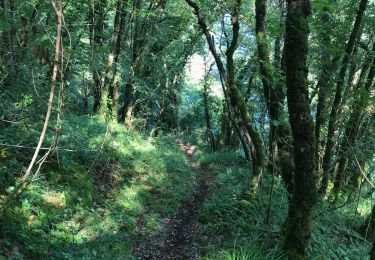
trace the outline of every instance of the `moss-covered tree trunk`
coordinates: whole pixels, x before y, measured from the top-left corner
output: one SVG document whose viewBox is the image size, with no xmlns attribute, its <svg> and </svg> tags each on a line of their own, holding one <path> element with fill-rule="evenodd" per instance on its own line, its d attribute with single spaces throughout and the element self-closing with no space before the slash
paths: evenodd
<svg viewBox="0 0 375 260">
<path fill-rule="evenodd" d="M 283 100 L 279 100 L 281 90 L 275 87 L 281 87 L 281 85 L 276 86 L 274 80 L 272 73 L 273 68 L 269 59 L 269 53 L 265 29 L 265 24 L 266 10 L 267 0 L 256 0 L 256 34 L 258 50 L 259 64 L 259 69 L 261 76 L 263 86 L 263 90 L 270 119 L 269 146 L 269 161 L 272 163 L 277 155 L 277 139 L 278 127 L 280 124 L 280 104 Z"/>
<path fill-rule="evenodd" d="M 260 179 L 265 165 L 265 158 L 263 149 L 262 138 L 261 136 L 252 125 L 245 101 L 243 95 L 236 85 L 235 80 L 235 65 L 233 56 L 238 44 L 239 34 L 239 14 L 241 1 L 237 0 L 237 4 L 232 15 L 232 22 L 233 38 L 231 43 L 226 52 L 227 62 L 227 74 L 226 87 L 228 95 L 237 118 L 239 119 L 239 124 L 244 132 L 245 140 L 253 144 L 252 154 L 253 164 L 253 171 L 251 183 L 252 189 L 256 190 L 258 188 Z"/>
<path fill-rule="evenodd" d="M 293 156 L 288 142 L 291 134 L 285 119 L 286 117 L 283 108 L 285 100 L 285 90 L 283 89 L 285 85 L 285 53 L 283 49 L 283 56 L 280 60 L 281 36 L 278 37 L 275 42 L 275 55 L 274 66 L 270 63 L 265 28 L 265 21 L 267 0 L 256 0 L 256 32 L 258 49 L 259 63 L 259 68 L 262 80 L 264 96 L 266 100 L 267 107 L 270 120 L 269 145 L 269 170 L 272 172 L 276 171 L 280 173 L 286 187 L 289 192 L 290 198 L 293 193 Z M 279 8 L 282 9 L 283 5 L 283 1 L 279 1 Z M 284 18 L 281 11 L 280 24 Z"/>
<path fill-rule="evenodd" d="M 344 88 L 345 84 L 344 84 L 348 68 L 360 30 L 361 25 L 368 2 L 368 0 L 360 0 L 359 7 L 354 25 L 347 43 L 345 52 L 340 71 L 337 80 L 335 97 L 333 103 L 330 114 L 328 130 L 327 138 L 326 147 L 323 159 L 323 174 L 322 181 L 320 189 L 320 194 L 325 194 L 330 176 L 331 165 L 332 157 L 336 139 L 335 136 L 337 119 L 339 111 L 341 110 Z"/>
<path fill-rule="evenodd" d="M 203 93 L 204 109 L 205 113 L 206 129 L 206 134 L 209 141 L 211 147 L 211 151 L 214 152 L 215 150 L 215 143 L 214 134 L 212 130 L 211 119 L 211 117 L 209 107 L 209 76 L 212 68 L 212 64 L 206 73 L 203 84 Z"/>
<path fill-rule="evenodd" d="M 135 77 L 139 75 L 141 67 L 141 57 L 143 53 L 145 41 L 144 36 L 145 31 L 142 31 L 145 29 L 142 23 L 140 18 L 141 6 L 141 0 L 133 1 L 133 7 L 132 16 L 133 24 L 132 28 L 134 28 L 131 34 L 133 35 L 132 44 L 132 61 L 131 66 L 129 72 L 128 80 L 125 85 L 124 90 L 124 98 L 121 110 L 120 117 L 120 121 L 123 121 L 128 128 L 132 128 L 133 108 L 135 99 L 135 95 L 134 84 Z"/>
<path fill-rule="evenodd" d="M 115 16 L 114 21 L 114 25 L 112 33 L 111 42 L 111 50 L 108 56 L 107 62 L 107 66 L 104 74 L 103 85 L 101 97 L 99 105 L 99 113 L 103 116 L 107 116 L 108 106 L 108 98 L 113 99 L 113 91 L 111 92 L 112 96 L 109 96 L 109 89 L 110 91 L 113 75 L 113 69 L 114 65 L 118 60 L 119 53 L 120 49 L 119 45 L 121 41 L 122 30 L 120 30 L 122 21 L 125 21 L 122 17 L 124 14 L 124 5 L 123 0 L 117 3 Z"/>
<path fill-rule="evenodd" d="M 90 40 L 92 51 L 92 70 L 93 86 L 94 100 L 93 111 L 96 112 L 99 110 L 102 93 L 101 68 L 100 70 L 101 65 L 100 62 L 102 57 L 100 51 L 101 46 L 103 46 L 104 38 L 105 9 L 106 0 L 94 0 L 92 5 L 92 9 L 90 14 L 91 20 L 90 36 Z"/>
<path fill-rule="evenodd" d="M 233 56 L 238 46 L 240 24 L 239 21 L 239 15 L 241 3 L 241 0 L 237 0 L 232 11 L 231 23 L 232 25 L 232 39 L 225 54 L 227 63 L 225 67 L 216 49 L 214 39 L 210 33 L 204 18 L 201 13 L 198 5 L 193 1 L 189 0 L 185 0 L 194 10 L 194 12 L 198 19 L 198 23 L 206 38 L 210 51 L 214 58 L 224 85 L 224 92 L 227 96 L 234 113 L 235 124 L 237 124 L 241 130 L 239 134 L 243 133 L 245 141 L 251 148 L 253 163 L 253 171 L 251 184 L 255 190 L 258 186 L 265 164 L 265 156 L 264 154 L 262 138 L 251 123 L 250 116 L 243 96 L 236 84 L 235 75 L 236 70 Z"/>
<path fill-rule="evenodd" d="M 305 250 L 309 243 L 311 234 L 312 216 L 314 206 L 316 202 L 315 163 L 314 123 L 310 114 L 309 95 L 307 81 L 308 69 L 306 63 L 308 51 L 308 36 L 309 32 L 308 19 L 310 12 L 310 2 L 305 0 L 288 0 L 285 43 L 287 91 L 287 96 L 289 115 L 289 119 L 292 130 L 294 149 L 295 175 L 294 178 L 294 194 L 290 201 L 288 215 L 285 225 L 285 247 L 289 252 L 289 259 L 305 259 Z"/>
<path fill-rule="evenodd" d="M 331 44 L 331 13 L 329 7 L 329 3 L 327 0 L 324 5 L 320 13 L 318 14 L 321 21 L 319 29 L 319 34 L 320 42 L 322 49 L 320 59 L 321 64 L 319 78 L 317 84 L 318 98 L 316 114 L 315 128 L 316 156 L 317 162 L 316 164 L 317 170 L 320 170 L 320 150 L 325 144 L 321 145 L 321 128 L 325 125 L 327 121 L 327 117 L 328 109 L 327 103 L 329 99 L 330 87 L 330 81 L 335 70 L 338 58 L 336 57 L 332 57 L 330 50 Z"/>
<path fill-rule="evenodd" d="M 121 78 L 121 70 L 119 67 L 119 58 L 120 56 L 123 37 L 125 37 L 125 31 L 124 33 L 125 28 L 126 16 L 124 13 L 121 17 L 120 26 L 120 32 L 117 41 L 114 60 L 113 63 L 114 63 L 112 83 L 109 87 L 109 96 L 112 100 L 112 106 L 110 107 L 112 111 L 112 117 L 115 121 L 116 120 L 118 119 L 119 107 L 119 101 L 120 95 L 119 90 L 119 86 Z"/>
<path fill-rule="evenodd" d="M 110 108 L 112 116 L 112 119 L 116 120 L 118 119 L 119 107 L 119 85 L 121 78 L 121 71 L 118 66 L 120 54 L 121 54 L 123 38 L 125 37 L 125 32 L 126 18 L 127 16 L 124 10 L 124 8 L 126 5 L 127 1 L 124 1 L 123 6 L 123 12 L 121 16 L 120 23 L 118 38 L 115 42 L 116 46 L 115 45 L 115 50 L 113 70 L 112 84 L 110 84 L 109 89 L 109 97 L 112 101 Z"/>
<path fill-rule="evenodd" d="M 365 222 L 361 229 L 362 235 L 368 238 L 372 238 L 373 242 L 372 248 L 370 252 L 370 258 L 371 260 L 375 260 L 375 206 L 373 206 L 372 211 L 371 211 L 369 216 L 367 217 Z"/>
</svg>

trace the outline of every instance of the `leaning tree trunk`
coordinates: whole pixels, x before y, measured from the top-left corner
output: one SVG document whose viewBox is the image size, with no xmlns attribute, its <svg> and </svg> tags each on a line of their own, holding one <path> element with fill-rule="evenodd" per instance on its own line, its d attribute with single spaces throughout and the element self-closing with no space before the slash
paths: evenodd
<svg viewBox="0 0 375 260">
<path fill-rule="evenodd" d="M 310 112 L 309 97 L 307 79 L 308 69 L 306 63 L 308 51 L 308 36 L 309 32 L 308 19 L 310 12 L 310 1 L 306 0 L 288 0 L 285 43 L 286 67 L 287 89 L 287 96 L 289 115 L 289 120 L 291 125 L 294 144 L 294 159 L 295 165 L 294 188 L 294 194 L 290 201 L 288 215 L 285 225 L 285 247 L 289 252 L 289 259 L 305 259 L 305 250 L 309 243 L 311 234 L 312 214 L 314 206 L 316 202 L 315 169 L 315 161 L 314 124 Z"/>
<path fill-rule="evenodd" d="M 253 148 L 251 152 L 253 161 L 253 171 L 251 183 L 251 187 L 254 191 L 258 188 L 260 180 L 265 164 L 265 159 L 261 135 L 258 133 L 252 125 L 245 101 L 243 95 L 236 85 L 235 80 L 235 74 L 234 53 L 237 48 L 238 44 L 240 24 L 239 23 L 239 15 L 241 0 L 237 0 L 235 8 L 232 17 L 232 24 L 233 38 L 231 43 L 226 52 L 227 60 L 227 64 L 226 68 L 227 74 L 226 81 L 226 87 L 228 95 L 237 118 L 239 119 L 239 124 L 244 132 L 245 139 Z"/>
<path fill-rule="evenodd" d="M 254 190 L 256 190 L 265 165 L 265 158 L 263 148 L 262 137 L 256 130 L 251 123 L 250 116 L 247 110 L 247 107 L 243 95 L 236 85 L 235 78 L 235 65 L 233 56 L 238 46 L 239 32 L 240 27 L 239 18 L 239 13 L 241 4 L 241 0 L 237 0 L 231 18 L 232 30 L 233 36 L 226 52 L 227 61 L 226 68 L 224 65 L 216 49 L 214 39 L 210 33 L 204 18 L 201 13 L 198 5 L 194 2 L 190 0 L 185 0 L 194 10 L 194 12 L 198 19 L 198 23 L 206 38 L 210 50 L 215 60 L 221 78 L 225 87 L 224 92 L 228 97 L 230 104 L 233 109 L 235 118 L 242 132 L 243 131 L 246 143 L 252 148 L 251 150 L 253 162 L 253 171 L 251 183 Z"/>
<path fill-rule="evenodd" d="M 321 185 L 320 190 L 320 194 L 324 195 L 327 189 L 328 183 L 330 176 L 331 163 L 335 142 L 335 135 L 338 112 L 341 110 L 342 102 L 342 96 L 344 89 L 344 83 L 351 57 L 354 50 L 355 44 L 359 34 L 361 25 L 364 15 L 367 6 L 368 0 L 361 0 L 357 14 L 353 29 L 349 38 L 346 48 L 342 64 L 337 81 L 336 87 L 336 91 L 334 101 L 331 110 L 330 114 L 328 130 L 326 146 L 325 153 L 323 159 L 323 176 Z"/>
<path fill-rule="evenodd" d="M 367 78 L 365 82 L 362 86 L 358 86 L 356 90 L 354 101 L 348 123 L 347 124 L 344 133 L 343 141 L 342 142 L 339 153 L 340 154 L 338 170 L 336 176 L 333 189 L 337 197 L 338 193 L 341 191 L 344 181 L 346 166 L 348 165 L 349 159 L 352 155 L 353 151 L 353 147 L 357 138 L 359 132 L 362 125 L 362 121 L 364 116 L 365 110 L 370 100 L 371 91 L 374 87 L 373 85 L 375 74 L 375 58 L 373 58 Z M 358 182 L 360 171 L 356 171 L 351 174 L 351 179 L 350 183 L 353 189 L 358 188 L 359 182 Z M 365 64 L 363 69 L 366 70 L 367 64 Z M 375 51 L 375 44 L 372 50 Z"/>
</svg>

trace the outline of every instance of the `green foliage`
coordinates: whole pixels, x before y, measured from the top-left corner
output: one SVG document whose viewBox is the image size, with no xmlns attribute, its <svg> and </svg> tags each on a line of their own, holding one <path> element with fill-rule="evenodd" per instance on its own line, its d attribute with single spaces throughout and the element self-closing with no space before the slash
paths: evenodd
<svg viewBox="0 0 375 260">
<path fill-rule="evenodd" d="M 159 232 L 161 217 L 173 214 L 189 194 L 195 177 L 183 153 L 175 143 L 172 136 L 155 139 L 150 139 L 135 132 L 127 131 L 120 125 L 110 124 L 107 131 L 105 123 L 94 117 L 83 117 L 69 116 L 64 121 L 60 144 L 65 150 L 61 150 L 47 163 L 33 183 L 22 193 L 21 197 L 6 209 L 0 220 L 2 226 L 0 247 L 3 254 L 21 259 L 26 258 L 65 259 L 77 258 L 92 259 L 98 256 L 105 258 L 109 257 L 122 258 L 131 254 L 130 249 L 132 242 L 144 239 L 145 231 L 150 233 Z M 23 159 L 11 165 L 11 161 L 22 156 L 16 149 L 2 161 L 0 167 L 8 172 L 17 172 Z M 11 175 L 2 176 L 5 186 L 9 186 Z M 28 140 L 36 140 L 38 132 L 31 132 Z M 20 130 L 15 127 L 8 131 Z M 143 226 L 139 226 L 142 218 Z M 3 196 L 7 193 L 2 189 Z M 68 151 L 71 147 L 75 151 Z"/>
<path fill-rule="evenodd" d="M 207 153 L 209 146 L 205 119 L 202 83 L 190 83 L 185 76 L 191 55 L 198 54 L 207 58 L 207 65 L 212 62 L 192 9 L 183 0 L 163 1 L 139 1 L 139 7 L 132 1 L 124 1 L 125 26 L 116 66 L 116 75 L 119 79 L 119 104 L 125 103 L 127 83 L 132 82 L 134 101 L 133 130 L 128 130 L 121 124 L 105 121 L 91 112 L 94 101 L 94 74 L 102 82 L 112 47 L 111 40 L 117 0 L 64 1 L 64 18 L 63 33 L 65 84 L 62 119 L 57 122 L 57 99 L 61 77 L 57 77 L 55 96 L 51 118 L 38 160 L 55 140 L 57 127 L 62 127 L 57 148 L 47 159 L 38 175 L 30 177 L 31 183 L 0 215 L 0 259 L 130 259 L 132 246 L 142 243 L 151 236 L 163 234 L 163 221 L 173 215 L 193 190 L 196 172 L 174 141 L 178 138 L 196 145 L 195 156 L 204 169 L 212 169 L 217 175 L 217 186 L 200 211 L 199 217 L 203 259 L 284 259 L 282 226 L 287 213 L 288 197 L 280 179 L 276 175 L 269 224 L 265 223 L 273 176 L 265 175 L 257 199 L 248 196 L 252 165 L 244 159 L 235 127 L 229 126 L 224 133 L 226 151 Z M 32 0 L 4 0 L 0 5 L 0 207 L 18 184 L 33 155 L 44 121 L 51 80 L 51 63 L 36 55 L 41 51 L 53 62 L 56 32 L 55 14 L 50 1 Z M 332 102 L 336 77 L 358 7 L 358 0 L 312 0 L 308 59 L 309 91 L 296 99 L 301 100 L 308 94 L 313 116 L 317 115 L 317 102 L 319 97 L 318 80 L 326 72 L 327 86 L 325 97 L 326 109 L 320 132 L 318 155 L 323 158 L 326 138 L 329 106 Z M 340 193 L 336 205 L 322 199 L 314 212 L 312 242 L 308 250 L 312 259 L 366 259 L 370 244 L 358 232 L 371 208 L 370 189 L 364 184 L 357 199 L 346 200 L 354 188 L 348 183 Z M 235 80 L 243 112 L 247 114 L 255 129 L 261 133 L 266 148 L 270 128 L 289 125 L 287 106 L 282 99 L 279 103 L 285 116 L 278 120 L 269 120 L 259 68 L 259 60 L 254 32 L 255 20 L 254 1 L 243 0 L 240 13 L 240 34 L 238 47 L 234 56 Z M 361 89 L 358 78 L 365 67 L 371 63 L 375 16 L 374 1 L 369 1 L 356 50 L 349 61 L 355 79 L 352 85 L 347 80 L 343 107 L 338 123 L 345 128 L 358 96 L 368 99 L 369 107 L 361 107 L 361 118 L 355 121 L 361 131 L 353 142 L 353 149 L 357 160 L 350 159 L 345 175 L 357 173 L 359 163 L 369 177 L 374 176 L 374 121 L 373 92 Z M 232 22 L 230 18 L 236 0 L 196 0 L 225 66 L 225 52 L 232 37 Z M 285 6 L 280 6 L 283 1 L 271 0 L 267 2 L 266 31 L 272 75 L 276 82 L 285 82 L 281 61 L 284 43 Z M 211 73 L 205 77 L 209 86 L 209 109 L 214 139 L 219 136 L 225 111 L 217 67 L 213 66 Z M 346 138 L 340 128 L 336 153 L 331 159 L 338 159 Z M 93 45 L 92 33 L 102 39 Z M 26 44 L 21 43 L 25 32 L 29 38 Z M 92 10 L 94 4 L 103 7 Z M 281 40 L 277 51 L 276 40 Z M 95 22 L 99 26 L 92 32 Z"/>
<path fill-rule="evenodd" d="M 266 214 L 269 203 L 269 192 L 271 188 L 272 176 L 265 176 L 261 185 L 261 191 L 258 198 L 254 200 L 248 195 L 251 165 L 241 164 L 232 160 L 238 156 L 235 152 L 226 151 L 203 156 L 200 159 L 202 164 L 208 164 L 215 168 L 218 173 L 217 180 L 218 184 L 217 190 L 205 203 L 199 218 L 204 227 L 201 236 L 206 238 L 203 244 L 204 259 L 286 259 L 286 254 L 282 249 L 283 238 L 281 230 L 287 211 L 287 194 L 280 179 L 276 177 L 269 224 L 265 223 Z M 361 200 L 360 207 L 362 214 L 355 214 L 356 203 L 352 203 L 337 210 L 331 210 L 334 206 L 323 200 L 318 206 L 314 214 L 314 222 L 311 245 L 308 250 L 312 259 L 324 259 L 328 258 L 339 259 L 366 259 L 371 245 L 355 230 L 363 223 L 365 217 L 370 211 L 370 205 L 366 204 L 365 200 Z M 339 205 L 346 201 L 339 201 Z"/>
</svg>

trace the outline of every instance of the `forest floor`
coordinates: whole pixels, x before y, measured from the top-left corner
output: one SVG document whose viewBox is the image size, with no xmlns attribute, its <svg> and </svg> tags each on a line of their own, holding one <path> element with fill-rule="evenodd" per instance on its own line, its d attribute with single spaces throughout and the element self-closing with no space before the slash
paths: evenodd
<svg viewBox="0 0 375 260">
<path fill-rule="evenodd" d="M 79 152 L 61 152 L 57 157 L 51 157 L 40 174 L 0 218 L 0 259 L 200 259 L 204 260 L 253 259 L 286 259 L 286 252 L 282 250 L 283 236 L 280 230 L 287 215 L 287 193 L 280 178 L 265 175 L 256 200 L 248 194 L 252 166 L 234 150 L 227 150 L 211 153 L 205 149 L 205 144 L 185 136 L 172 135 L 152 138 L 148 135 L 124 129 L 123 125 L 109 124 L 94 117 L 70 116 L 64 122 L 66 134 L 61 136 L 59 146 Z M 325 200 L 318 204 L 315 211 L 311 246 L 307 249 L 312 259 L 367 259 L 371 245 L 356 230 L 364 221 L 372 206 L 369 200 L 361 199 L 332 211 L 333 206 Z M 8 150 L 4 157 L 0 157 L 0 171 L 5 170 L 5 175 L 0 176 L 0 187 L 9 187 L 0 196 L 0 203 L 15 182 L 14 174 L 33 155 L 22 150 Z M 16 124 L 0 132 L 4 139 L 23 140 L 27 143 L 32 143 L 38 133 Z M 271 188 L 274 192 L 269 222 L 265 221 L 269 205 Z M 337 204 L 345 203 L 346 195 Z"/>
<path fill-rule="evenodd" d="M 214 170 L 208 166 L 202 165 L 194 161 L 195 146 L 186 143 L 182 141 L 176 141 L 189 158 L 192 168 L 197 173 L 197 178 L 190 196 L 181 206 L 173 217 L 163 217 L 163 226 L 160 232 L 146 239 L 142 245 L 134 245 L 133 250 L 134 254 L 144 259 L 200 259 L 201 255 L 201 241 L 200 233 L 201 225 L 198 221 L 199 212 L 204 202 L 210 195 L 215 188 L 216 180 L 216 174 Z"/>
</svg>

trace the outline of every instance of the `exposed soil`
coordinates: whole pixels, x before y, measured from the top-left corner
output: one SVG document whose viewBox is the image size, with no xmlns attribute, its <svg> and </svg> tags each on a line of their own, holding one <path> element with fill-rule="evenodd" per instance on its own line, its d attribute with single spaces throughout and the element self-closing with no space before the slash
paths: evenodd
<svg viewBox="0 0 375 260">
<path fill-rule="evenodd" d="M 192 163 L 192 167 L 197 173 L 197 180 L 194 189 L 191 194 L 178 211 L 172 218 L 164 218 L 162 231 L 159 233 L 149 238 L 141 245 L 133 247 L 134 255 L 142 259 L 200 259 L 201 254 L 200 245 L 198 237 L 200 226 L 197 220 L 200 208 L 215 186 L 215 174 L 212 170 L 197 163 Z M 188 156 L 192 157 L 195 151 L 195 147 L 185 143 L 178 141 L 178 143 Z"/>
</svg>

